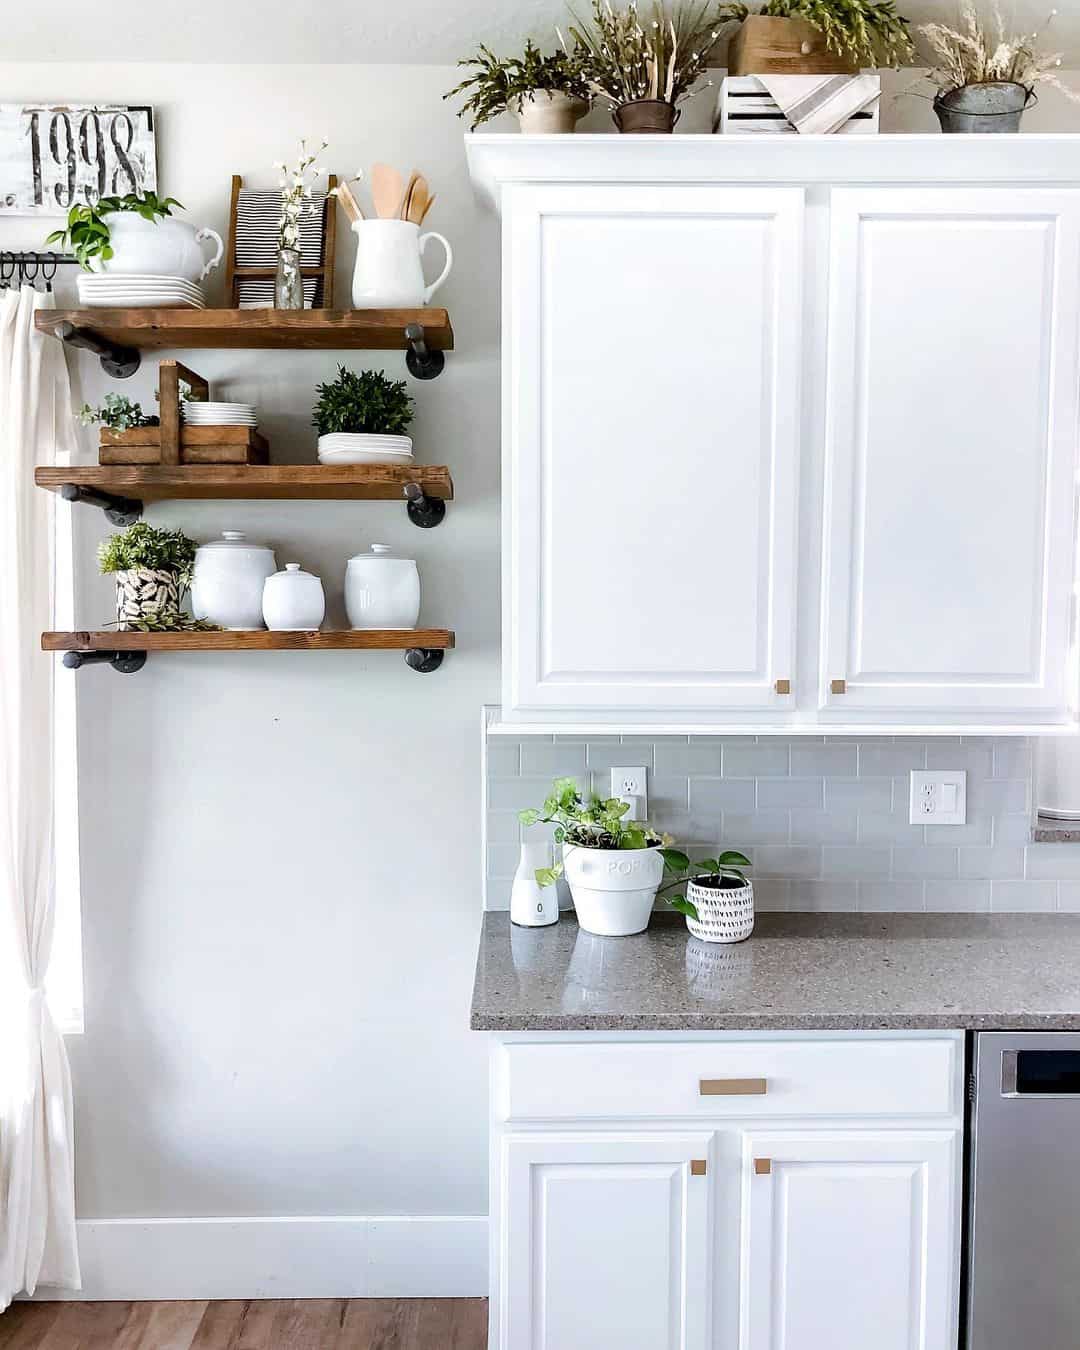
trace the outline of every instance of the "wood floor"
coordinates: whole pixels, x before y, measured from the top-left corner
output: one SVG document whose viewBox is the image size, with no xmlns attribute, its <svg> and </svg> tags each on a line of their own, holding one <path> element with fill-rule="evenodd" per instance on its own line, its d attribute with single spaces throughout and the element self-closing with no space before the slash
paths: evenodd
<svg viewBox="0 0 1080 1350">
<path fill-rule="evenodd" d="M 486 1350 L 487 1303 L 485 1299 L 365 1299 L 361 1300 L 258 1300 L 170 1302 L 17 1303 L 0 1316 L 0 1350 Z"/>
</svg>

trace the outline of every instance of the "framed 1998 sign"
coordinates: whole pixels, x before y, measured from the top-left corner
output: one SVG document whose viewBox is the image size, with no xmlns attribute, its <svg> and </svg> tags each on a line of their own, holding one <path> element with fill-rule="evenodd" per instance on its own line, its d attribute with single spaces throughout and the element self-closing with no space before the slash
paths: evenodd
<svg viewBox="0 0 1080 1350">
<path fill-rule="evenodd" d="M 0 213 L 64 215 L 73 204 L 95 202 L 98 198 L 157 189 L 153 111 L 151 107 L 0 104 Z"/>
</svg>

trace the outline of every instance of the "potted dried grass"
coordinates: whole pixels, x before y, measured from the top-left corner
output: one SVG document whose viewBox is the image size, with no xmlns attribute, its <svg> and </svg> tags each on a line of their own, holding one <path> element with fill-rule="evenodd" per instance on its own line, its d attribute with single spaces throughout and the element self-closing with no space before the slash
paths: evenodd
<svg viewBox="0 0 1080 1350">
<path fill-rule="evenodd" d="M 724 5 L 712 5 L 706 0 L 678 0 L 670 10 L 661 0 L 654 2 L 649 17 L 640 16 L 634 0 L 624 10 L 615 10 L 609 0 L 593 0 L 591 22 L 575 21 L 568 30 L 578 47 L 584 50 L 588 85 L 592 93 L 609 104 L 619 132 L 671 133 L 680 114 L 678 104 L 692 95 L 694 85 L 705 72 L 727 16 Z"/>
<path fill-rule="evenodd" d="M 1022 114 L 1036 99 L 1033 87 L 1039 83 L 1052 85 L 1074 101 L 1080 101 L 1080 96 L 1061 81 L 1057 72 L 1063 59 L 1059 53 L 1040 55 L 1037 48 L 1041 33 L 1008 33 L 1000 12 L 995 11 L 993 34 L 986 27 L 973 4 L 968 0 L 960 8 L 959 27 L 927 22 L 916 29 L 925 39 L 932 59 L 928 77 L 937 89 L 933 104 L 944 133 L 1018 133 Z"/>
</svg>

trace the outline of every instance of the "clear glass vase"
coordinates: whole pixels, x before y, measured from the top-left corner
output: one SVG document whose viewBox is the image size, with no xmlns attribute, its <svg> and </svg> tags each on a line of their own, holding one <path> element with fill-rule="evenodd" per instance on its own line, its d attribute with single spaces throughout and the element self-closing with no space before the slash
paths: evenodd
<svg viewBox="0 0 1080 1350">
<path fill-rule="evenodd" d="M 278 309 L 300 310 L 304 308 L 303 286 L 300 268 L 300 254 L 297 249 L 281 248 L 278 257 L 274 291 L 274 307 Z"/>
</svg>

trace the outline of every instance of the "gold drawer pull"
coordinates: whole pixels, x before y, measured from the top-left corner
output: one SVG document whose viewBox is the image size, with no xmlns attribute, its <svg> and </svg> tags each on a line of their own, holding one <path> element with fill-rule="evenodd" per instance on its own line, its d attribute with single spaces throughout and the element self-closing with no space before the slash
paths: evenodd
<svg viewBox="0 0 1080 1350">
<path fill-rule="evenodd" d="M 779 695 L 789 695 L 791 692 L 791 684 L 790 679 L 780 678 L 775 681 L 775 692 Z"/>
<path fill-rule="evenodd" d="M 830 690 L 833 695 L 842 695 L 846 693 L 846 679 L 832 679 L 830 686 Z"/>
<path fill-rule="evenodd" d="M 707 1159 L 692 1159 L 690 1163 L 690 1174 L 693 1176 L 703 1176 L 707 1175 Z"/>
<path fill-rule="evenodd" d="M 772 1160 L 769 1158 L 754 1158 L 754 1174 L 761 1176 L 771 1174 L 772 1166 Z"/>
<path fill-rule="evenodd" d="M 767 1095 L 767 1080 L 763 1078 L 727 1078 L 725 1079 L 703 1079 L 699 1081 L 699 1095 L 704 1096 L 748 1096 Z"/>
</svg>

